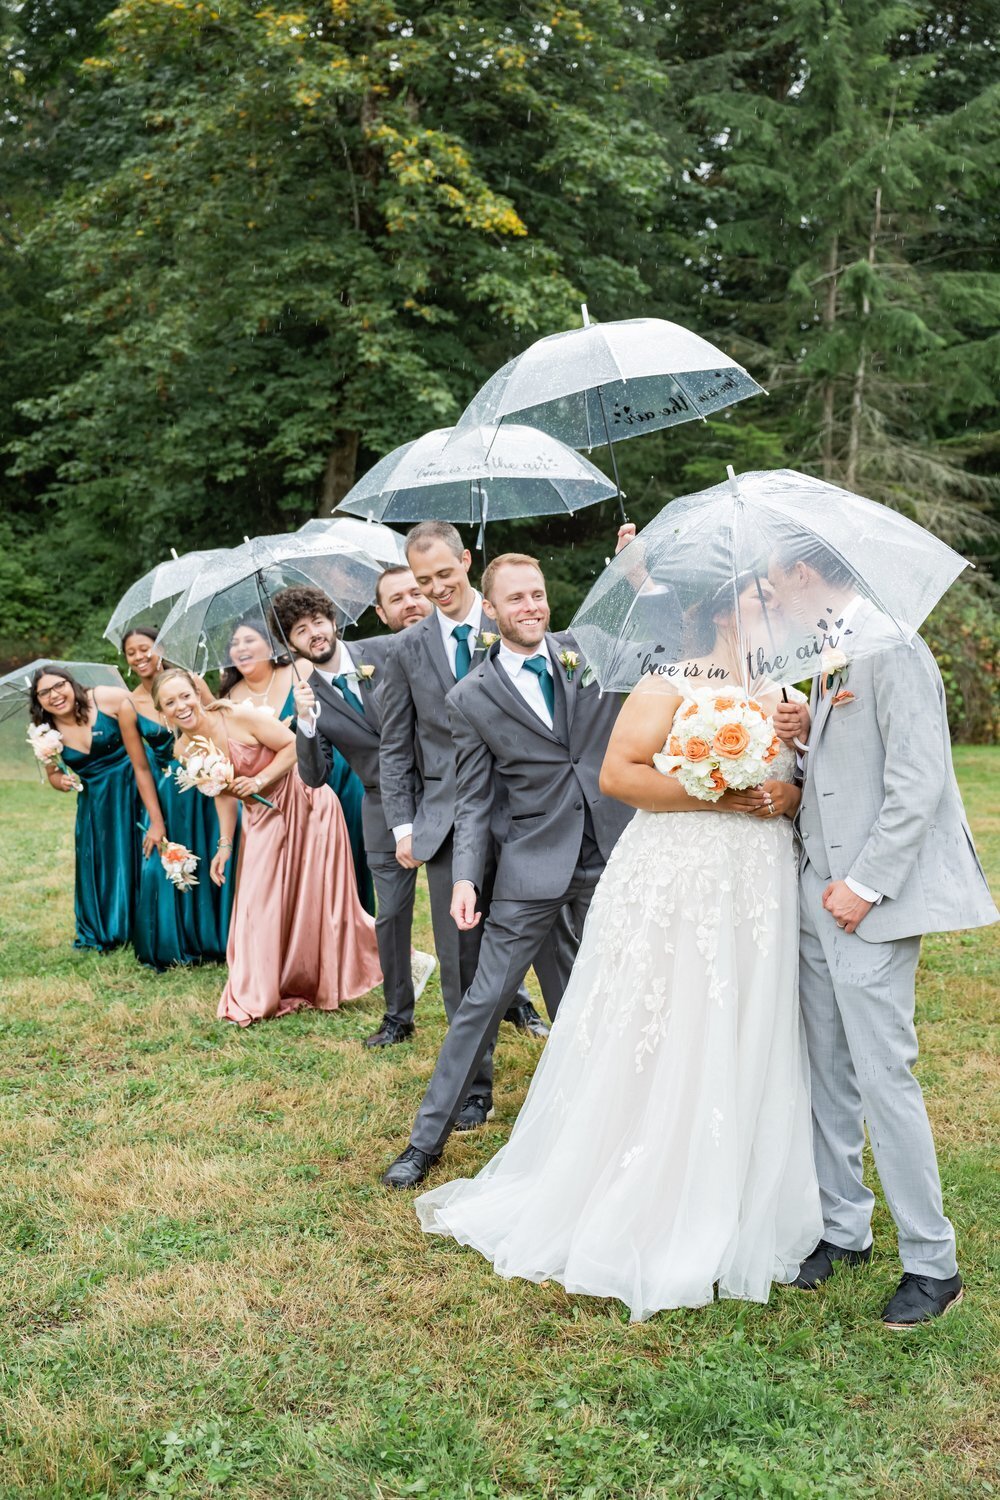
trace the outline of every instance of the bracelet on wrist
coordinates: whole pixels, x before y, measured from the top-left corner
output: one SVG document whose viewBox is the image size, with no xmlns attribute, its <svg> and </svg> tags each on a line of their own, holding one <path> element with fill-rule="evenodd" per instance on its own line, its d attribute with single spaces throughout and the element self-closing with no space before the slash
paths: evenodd
<svg viewBox="0 0 1000 1500">
<path fill-rule="evenodd" d="M 224 848 L 232 849 L 233 845 L 232 841 L 221 837 L 217 842 L 217 850 L 220 850 Z"/>
</svg>

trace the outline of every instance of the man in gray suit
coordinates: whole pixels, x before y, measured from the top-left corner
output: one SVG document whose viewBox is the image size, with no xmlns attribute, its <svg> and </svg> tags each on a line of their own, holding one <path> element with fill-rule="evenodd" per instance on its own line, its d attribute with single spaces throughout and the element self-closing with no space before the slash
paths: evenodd
<svg viewBox="0 0 1000 1500">
<path fill-rule="evenodd" d="M 431 615 L 396 640 L 386 662 L 380 776 L 385 815 L 396 841 L 396 859 L 407 869 L 426 864 L 434 936 L 446 1015 L 451 1019 L 475 973 L 481 938 L 479 931 L 459 931 L 451 917 L 452 838 L 455 810 L 455 754 L 446 706 L 447 695 L 483 655 L 482 598 L 468 580 L 472 559 L 457 530 L 447 522 L 429 520 L 412 528 L 406 540 L 407 554 L 419 586 L 433 606 Z M 486 1122 L 479 1100 L 491 1091 L 491 1067 L 487 1058 L 456 1128 L 473 1129 Z M 548 1032 L 523 989 L 513 999 L 507 1017 L 519 1029 L 543 1038 Z M 561 970 L 541 954 L 536 970 L 547 1007 L 552 1011 L 559 1000 Z M 484 899 L 488 902 L 492 878 L 492 843 L 490 839 Z M 502 826 L 502 811 L 494 823 L 494 837 Z"/>
<path fill-rule="evenodd" d="M 323 786 L 330 774 L 335 747 L 363 782 L 362 825 L 366 857 L 375 884 L 377 900 L 376 934 L 383 977 L 385 1014 L 377 1031 L 364 1042 L 367 1047 L 392 1046 L 412 1036 L 415 1003 L 435 964 L 430 955 L 413 952 L 411 941 L 416 872 L 402 867 L 395 858 L 395 842 L 383 815 L 379 783 L 380 707 L 385 659 L 392 636 L 373 637 L 347 643 L 339 640 L 333 604 L 321 590 L 307 586 L 287 588 L 275 596 L 272 607 L 286 639 L 297 653 L 313 663 L 312 674 L 295 684 L 297 760 L 300 778 L 311 787 Z M 396 631 L 423 618 L 429 610 L 408 569 L 396 567 L 384 571 L 377 586 L 377 612 Z"/>
<path fill-rule="evenodd" d="M 548 634 L 549 615 L 544 578 L 535 558 L 508 553 L 491 562 L 483 576 L 484 610 L 498 624 L 500 639 L 448 696 L 448 712 L 456 749 L 457 779 L 451 912 L 458 928 L 467 933 L 483 926 L 478 968 L 450 1025 L 406 1149 L 382 1176 L 384 1184 L 397 1188 L 417 1186 L 439 1158 L 463 1102 L 493 1044 L 499 1022 L 539 948 L 546 943 L 563 908 L 570 907 L 578 941 L 599 875 L 634 810 L 600 794 L 598 776 L 621 701 L 580 682 L 586 663 L 571 634 Z M 489 907 L 482 900 L 497 795 L 505 799 L 507 815 Z M 491 1094 L 481 1101 L 487 1117 L 493 1111 Z"/>
<path fill-rule="evenodd" d="M 907 1329 L 945 1312 L 963 1296 L 953 1229 L 944 1213 L 933 1139 L 920 1086 L 915 1078 L 914 982 L 922 933 L 987 925 L 998 918 L 969 830 L 953 771 L 943 685 L 934 658 L 919 636 L 912 645 L 880 650 L 815 683 L 798 826 L 802 846 L 800 992 L 811 1069 L 814 1145 L 824 1217 L 824 1237 L 800 1267 L 796 1287 L 812 1290 L 829 1278 L 837 1261 L 856 1266 L 871 1259 L 873 1195 L 862 1180 L 865 1122 L 883 1190 L 896 1225 L 904 1276 L 882 1315 L 887 1327 Z M 837 620 L 847 656 L 876 644 L 884 618 L 857 593 L 851 572 L 819 542 L 772 556 L 769 577 L 782 608 L 801 623 Z M 779 732 L 787 730 L 798 710 L 790 704 L 775 717 Z"/>
</svg>

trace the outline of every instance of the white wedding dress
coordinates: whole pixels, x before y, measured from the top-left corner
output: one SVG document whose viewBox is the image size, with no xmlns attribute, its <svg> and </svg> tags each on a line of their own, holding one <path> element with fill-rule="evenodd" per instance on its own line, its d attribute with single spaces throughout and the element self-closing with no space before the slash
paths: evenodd
<svg viewBox="0 0 1000 1500">
<path fill-rule="evenodd" d="M 718 1296 L 767 1302 L 772 1282 L 789 1282 L 823 1233 L 812 1151 L 808 1083 L 797 996 L 798 912 L 797 868 L 790 820 L 733 814 L 638 812 L 618 842 L 595 894 L 572 976 L 510 1141 L 475 1178 L 450 1182 L 416 1199 L 422 1228 L 477 1248 L 502 1276 L 557 1281 L 569 1292 L 620 1298 L 637 1321 L 665 1308 L 701 1306 Z M 783 745 L 771 776 L 790 780 L 795 755 Z"/>
</svg>

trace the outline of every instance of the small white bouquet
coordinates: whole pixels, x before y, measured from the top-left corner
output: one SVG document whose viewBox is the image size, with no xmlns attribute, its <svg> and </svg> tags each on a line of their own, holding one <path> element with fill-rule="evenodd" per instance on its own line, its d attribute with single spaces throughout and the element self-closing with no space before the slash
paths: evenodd
<svg viewBox="0 0 1000 1500">
<path fill-rule="evenodd" d="M 695 701 L 677 712 L 665 749 L 653 757 L 654 766 L 665 775 L 674 775 L 689 795 L 700 800 L 717 802 L 727 789 L 743 790 L 760 785 L 766 779 L 770 765 L 778 755 L 780 744 L 771 720 L 757 702 L 735 694 L 709 690 L 698 694 Z"/>
<path fill-rule="evenodd" d="M 182 844 L 163 838 L 158 847 L 162 867 L 167 879 L 178 891 L 185 892 L 199 884 L 194 872 L 201 860 Z"/>
<path fill-rule="evenodd" d="M 43 724 L 31 724 L 27 731 L 27 739 L 37 760 L 48 769 L 56 769 L 69 778 L 74 790 L 80 793 L 83 789 L 83 784 L 79 776 L 68 768 L 63 757 L 64 742 L 60 732 L 51 726 Z"/>
</svg>

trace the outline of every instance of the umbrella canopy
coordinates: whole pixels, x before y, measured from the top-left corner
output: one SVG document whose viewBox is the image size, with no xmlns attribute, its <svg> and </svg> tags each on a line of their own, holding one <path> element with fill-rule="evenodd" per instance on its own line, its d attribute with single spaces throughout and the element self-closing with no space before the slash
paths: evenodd
<svg viewBox="0 0 1000 1500">
<path fill-rule="evenodd" d="M 644 674 L 697 686 L 735 685 L 750 693 L 845 668 L 853 660 L 911 642 L 925 616 L 968 563 L 924 529 L 894 511 L 818 479 L 790 470 L 752 472 L 736 477 L 671 503 L 605 568 L 570 625 L 603 689 L 630 691 Z"/>
<path fill-rule="evenodd" d="M 127 690 L 125 682 L 116 667 L 99 663 L 79 662 L 42 657 L 25 664 L 0 677 L 0 723 L 28 710 L 31 681 L 36 670 L 43 667 L 68 673 L 84 688 L 115 687 Z"/>
<path fill-rule="evenodd" d="M 346 544 L 321 537 L 296 534 L 277 534 L 246 540 L 241 546 L 230 549 L 200 570 L 185 593 L 176 602 L 159 633 L 156 643 L 164 659 L 200 673 L 231 665 L 230 644 L 237 625 L 246 624 L 263 636 L 276 658 L 287 651 L 287 644 L 272 627 L 271 598 L 284 587 L 309 586 L 321 588 L 335 604 L 339 624 L 353 623 L 374 600 L 376 584 L 383 566 L 368 554 Z"/>
<path fill-rule="evenodd" d="M 103 634 L 120 651 L 124 639 L 130 630 L 140 626 L 156 630 L 161 626 L 175 601 L 189 586 L 202 567 L 225 554 L 226 549 L 193 550 L 179 557 L 174 556 L 155 567 L 131 585 L 116 606 Z"/>
<path fill-rule="evenodd" d="M 486 382 L 463 413 L 455 427 L 456 443 L 470 428 L 512 420 L 532 424 L 574 448 L 590 448 L 704 417 L 764 390 L 739 364 L 707 341 L 679 325 L 653 317 L 594 324 L 542 338 L 506 364 Z"/>
<path fill-rule="evenodd" d="M 376 561 L 386 566 L 406 564 L 404 536 L 388 527 L 373 521 L 361 521 L 352 516 L 346 515 L 312 519 L 299 528 L 297 535 L 334 541 L 366 553 Z"/>
<path fill-rule="evenodd" d="M 350 491 L 338 508 L 356 515 L 400 521 L 415 521 L 436 518 L 472 524 L 526 516 L 570 513 L 612 496 L 617 491 L 602 472 L 577 453 L 548 434 L 520 424 L 505 424 L 502 428 L 471 426 L 460 434 L 452 428 L 435 430 L 394 450 L 373 467 Z"/>
</svg>

